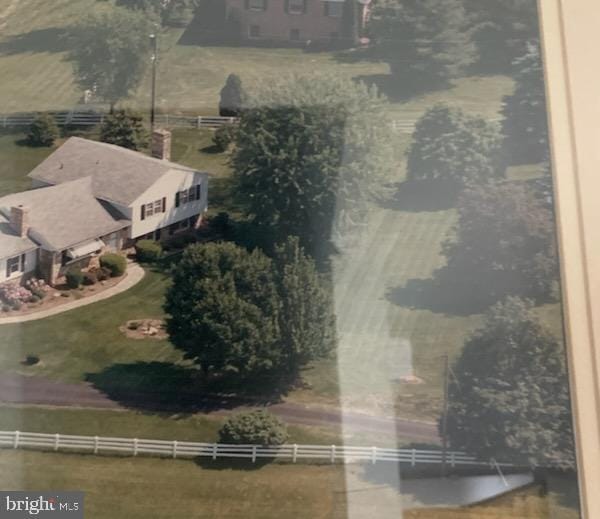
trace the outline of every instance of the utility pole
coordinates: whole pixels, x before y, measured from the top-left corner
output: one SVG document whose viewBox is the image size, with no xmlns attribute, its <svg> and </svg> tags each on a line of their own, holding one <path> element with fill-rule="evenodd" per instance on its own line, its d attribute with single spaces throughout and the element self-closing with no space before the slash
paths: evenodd
<svg viewBox="0 0 600 519">
<path fill-rule="evenodd" d="M 449 379 L 449 358 L 447 354 L 443 356 L 444 362 L 443 389 L 443 407 L 441 424 L 442 448 L 442 456 L 441 473 L 442 477 L 446 477 L 447 473 L 447 429 L 448 407 Z"/>
<path fill-rule="evenodd" d="M 155 123 L 155 113 L 156 91 L 156 72 L 158 53 L 158 48 L 157 33 L 150 34 L 150 39 L 152 47 L 152 75 L 151 98 L 151 110 L 150 119 L 151 133 L 154 129 Z"/>
</svg>

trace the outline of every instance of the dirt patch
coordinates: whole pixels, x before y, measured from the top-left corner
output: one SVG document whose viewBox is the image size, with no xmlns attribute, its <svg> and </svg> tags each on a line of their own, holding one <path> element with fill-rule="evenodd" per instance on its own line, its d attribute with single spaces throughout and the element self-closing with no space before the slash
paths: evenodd
<svg viewBox="0 0 600 519">
<path fill-rule="evenodd" d="M 163 340 L 169 338 L 166 329 L 166 324 L 163 320 L 157 319 L 140 319 L 128 321 L 118 329 L 128 338 L 135 339 L 154 339 Z"/>
</svg>

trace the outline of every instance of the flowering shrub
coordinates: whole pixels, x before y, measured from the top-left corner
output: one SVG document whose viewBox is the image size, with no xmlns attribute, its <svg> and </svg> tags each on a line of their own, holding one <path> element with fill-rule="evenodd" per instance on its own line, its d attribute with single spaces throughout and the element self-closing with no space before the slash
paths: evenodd
<svg viewBox="0 0 600 519">
<path fill-rule="evenodd" d="M 10 306 L 16 309 L 20 308 L 24 302 L 28 301 L 32 294 L 30 290 L 15 283 L 6 283 L 0 287 L 0 299 L 1 299 Z"/>
</svg>

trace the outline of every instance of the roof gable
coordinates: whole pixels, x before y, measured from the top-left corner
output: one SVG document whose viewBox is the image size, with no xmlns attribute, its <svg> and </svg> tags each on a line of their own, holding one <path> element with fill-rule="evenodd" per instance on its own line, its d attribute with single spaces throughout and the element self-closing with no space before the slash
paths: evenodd
<svg viewBox="0 0 600 519">
<path fill-rule="evenodd" d="M 30 173 L 28 177 L 50 184 L 60 184 L 87 177 L 92 179 L 92 191 L 96 197 L 123 205 L 127 207 L 167 172 L 172 171 L 194 172 L 196 170 L 167 161 L 153 158 L 141 153 L 114 145 L 89 140 L 77 137 L 72 137 L 48 157 Z"/>
</svg>

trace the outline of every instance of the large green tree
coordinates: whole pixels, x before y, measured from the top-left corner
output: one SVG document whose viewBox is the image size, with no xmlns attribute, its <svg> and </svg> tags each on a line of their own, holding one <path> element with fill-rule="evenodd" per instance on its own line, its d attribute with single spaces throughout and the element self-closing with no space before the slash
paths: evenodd
<svg viewBox="0 0 600 519">
<path fill-rule="evenodd" d="M 518 298 L 509 298 L 490 309 L 481 328 L 466 341 L 463 351 L 454 366 L 449 391 L 448 436 L 452 448 L 469 452 L 483 459 L 494 458 L 498 460 L 542 467 L 551 466 L 573 467 L 574 462 L 573 443 L 565 355 L 562 343 L 542 327 L 532 310 L 531 304 Z"/>
<path fill-rule="evenodd" d="M 140 83 L 149 60 L 150 48 L 148 35 L 151 31 L 151 25 L 145 14 L 125 9 L 114 9 L 107 13 L 93 14 L 84 19 L 74 30 L 73 45 L 69 56 L 73 63 L 76 80 L 82 88 L 92 90 L 111 105 L 111 110 L 118 101 L 128 96 Z"/>
<path fill-rule="evenodd" d="M 327 254 L 333 238 L 341 238 L 347 230 L 365 223 L 368 202 L 379 189 L 393 168 L 390 127 L 386 101 L 373 89 L 347 79 L 334 76 L 309 76 L 288 77 L 260 85 L 256 94 L 248 96 L 248 109 L 244 110 L 236 136 L 236 144 L 232 159 L 236 196 L 255 225 L 270 234 L 272 243 L 284 240 L 288 235 L 296 235 L 307 252 L 316 257 Z"/>
<path fill-rule="evenodd" d="M 469 18 L 461 0 L 379 0 L 374 5 L 368 26 L 368 31 L 373 40 L 376 55 L 389 63 L 392 72 L 406 89 L 411 91 L 428 90 L 436 88 L 462 73 L 477 57 L 476 47 L 472 41 L 469 30 Z"/>
<path fill-rule="evenodd" d="M 443 246 L 448 263 L 444 270 L 449 279 L 454 280 L 457 289 L 474 300 L 479 298 L 482 303 L 497 301 L 510 294 L 517 294 L 544 301 L 554 297 L 558 278 L 558 266 L 553 212 L 541 197 L 525 183 L 504 181 L 473 185 L 463 191 L 458 201 L 458 218 L 455 237 Z"/>
<path fill-rule="evenodd" d="M 143 125 L 143 119 L 141 115 L 128 109 L 121 109 L 107 115 L 102 123 L 100 131 L 100 141 L 116 145 L 133 150 L 139 150 L 147 144 L 148 138 L 148 134 Z"/>
<path fill-rule="evenodd" d="M 219 114 L 224 117 L 238 117 L 241 113 L 246 95 L 243 89 L 241 80 L 237 74 L 230 74 L 227 78 L 225 85 L 220 91 Z"/>
<path fill-rule="evenodd" d="M 173 284 L 167 294 L 165 309 L 171 316 L 167 323 L 172 342 L 190 358 L 197 362 L 205 372 L 217 372 L 230 371 L 246 376 L 269 372 L 281 364 L 282 354 L 279 344 L 279 304 L 271 260 L 258 250 L 251 253 L 231 243 L 216 243 L 204 245 L 193 245 L 187 248 L 173 274 Z"/>
<path fill-rule="evenodd" d="M 515 89 L 512 95 L 505 97 L 502 110 L 504 118 L 503 129 L 507 153 L 514 164 L 533 163 L 547 160 L 549 154 L 548 133 L 548 126 L 543 67 L 538 44 L 532 43 L 527 46 L 527 53 L 513 62 Z"/>
<path fill-rule="evenodd" d="M 536 0 L 463 0 L 466 9 L 470 17 L 470 28 L 473 40 L 477 46 L 478 52 L 477 70 L 489 73 L 509 73 L 512 62 L 526 52 L 527 42 L 539 38 L 539 23 Z"/>
<path fill-rule="evenodd" d="M 407 156 L 407 176 L 409 180 L 430 181 L 446 181 L 461 186 L 469 183 L 484 181 L 500 177 L 503 173 L 500 159 L 502 147 L 502 137 L 498 127 L 479 117 L 467 115 L 459 109 L 438 105 L 428 110 L 417 123 L 415 129 Z"/>
<path fill-rule="evenodd" d="M 256 248 L 252 253 L 231 243 L 215 243 L 189 246 L 173 272 L 173 284 L 167 294 L 165 309 L 169 313 L 168 328 L 173 343 L 206 372 L 221 374 L 229 372 L 243 378 L 256 380 L 261 376 L 289 377 L 293 378 L 304 363 L 328 354 L 335 344 L 335 324 L 328 287 L 317 273 L 313 261 L 305 256 L 298 246 L 296 238 L 279 247 L 274 261 Z"/>
<path fill-rule="evenodd" d="M 193 15 L 194 10 L 200 2 L 200 0 L 117 0 L 115 5 L 124 7 L 131 10 L 143 11 L 148 16 L 154 19 L 162 21 L 162 23 L 172 24 L 173 23 L 179 25 L 189 21 Z"/>
</svg>

